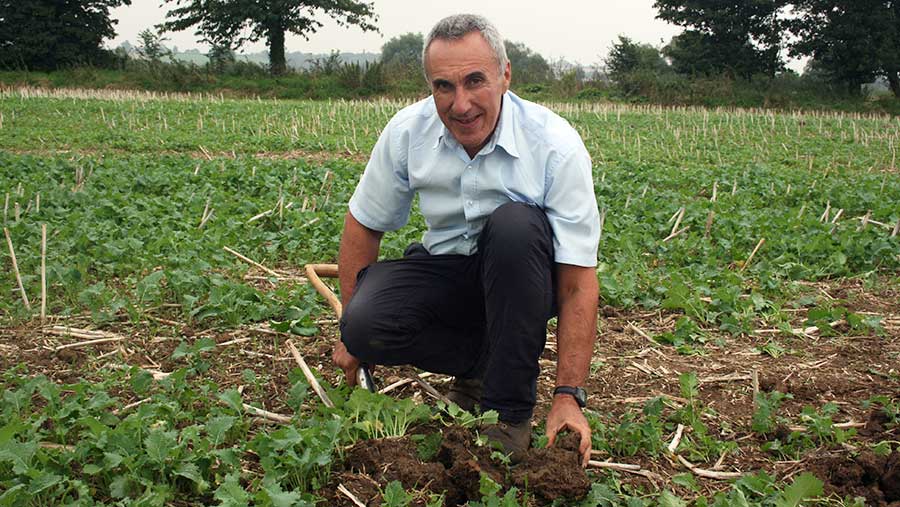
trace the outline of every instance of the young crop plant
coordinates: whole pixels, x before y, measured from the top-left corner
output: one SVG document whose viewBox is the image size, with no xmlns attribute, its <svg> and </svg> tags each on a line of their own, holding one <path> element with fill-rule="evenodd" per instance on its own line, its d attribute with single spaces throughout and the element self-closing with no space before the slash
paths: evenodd
<svg viewBox="0 0 900 507">
<path fill-rule="evenodd" d="M 755 409 L 753 414 L 751 427 L 753 431 L 765 435 L 770 435 L 775 431 L 779 424 L 783 424 L 776 415 L 783 400 L 793 398 L 792 394 L 786 394 L 776 391 L 769 393 L 761 391 L 755 395 Z"/>
<path fill-rule="evenodd" d="M 431 410 L 428 406 L 416 403 L 408 398 L 400 400 L 378 393 L 371 393 L 363 389 L 355 389 L 341 408 L 347 416 L 349 425 L 346 431 L 350 437 L 360 437 L 365 439 L 399 437 L 405 435 L 411 425 L 427 421 L 431 418 Z"/>
<path fill-rule="evenodd" d="M 787 434 L 763 444 L 762 449 L 780 456 L 791 459 L 797 459 L 804 451 L 818 446 L 833 447 L 846 443 L 856 435 L 856 430 L 852 428 L 845 429 L 835 425 L 832 416 L 838 412 L 838 405 L 828 402 L 819 410 L 806 405 L 801 411 L 800 418 L 803 425 L 786 427 Z"/>
</svg>

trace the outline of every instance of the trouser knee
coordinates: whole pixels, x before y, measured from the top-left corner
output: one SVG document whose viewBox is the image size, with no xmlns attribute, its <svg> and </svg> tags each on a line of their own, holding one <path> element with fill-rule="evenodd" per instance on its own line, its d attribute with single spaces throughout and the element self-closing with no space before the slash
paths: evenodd
<svg viewBox="0 0 900 507">
<path fill-rule="evenodd" d="M 491 215 L 486 223 L 481 235 L 479 248 L 482 252 L 489 251 L 491 256 L 503 263 L 510 262 L 513 270 L 516 263 L 522 260 L 551 262 L 553 254 L 552 230 L 544 212 L 537 206 L 523 203 L 511 202 L 498 207 Z"/>
<path fill-rule="evenodd" d="M 363 362 L 376 362 L 384 346 L 379 344 L 376 339 L 378 335 L 376 328 L 377 319 L 368 309 L 361 305 L 354 305 L 352 299 L 346 308 L 340 320 L 340 330 L 341 340 L 352 355 Z"/>
</svg>

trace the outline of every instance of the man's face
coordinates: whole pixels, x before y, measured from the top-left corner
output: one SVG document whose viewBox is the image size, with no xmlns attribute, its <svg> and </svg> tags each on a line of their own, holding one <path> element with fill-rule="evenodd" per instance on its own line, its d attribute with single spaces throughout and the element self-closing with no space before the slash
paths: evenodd
<svg viewBox="0 0 900 507">
<path fill-rule="evenodd" d="M 434 40 L 429 47 L 425 64 L 430 81 L 438 114 L 445 126 L 472 158 L 485 145 L 495 129 L 501 109 L 502 97 L 509 87 L 511 71 L 508 63 L 501 76 L 498 71 L 498 63 L 488 43 L 480 33 L 474 32 L 456 40 Z"/>
</svg>

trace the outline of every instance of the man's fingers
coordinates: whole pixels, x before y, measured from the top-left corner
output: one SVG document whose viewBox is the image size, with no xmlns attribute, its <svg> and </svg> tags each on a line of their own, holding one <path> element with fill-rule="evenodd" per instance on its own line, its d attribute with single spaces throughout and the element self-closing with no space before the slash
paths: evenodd
<svg viewBox="0 0 900 507">
<path fill-rule="evenodd" d="M 589 429 L 582 428 L 580 431 L 581 435 L 581 440 L 579 448 L 579 452 L 582 454 L 583 460 L 582 466 L 586 468 L 590 459 L 591 447 L 591 441 Z"/>
<path fill-rule="evenodd" d="M 348 385 L 352 387 L 357 385 L 358 381 L 357 376 L 357 370 L 344 370 L 346 381 Z"/>
<path fill-rule="evenodd" d="M 547 432 L 548 442 L 546 447 L 552 447 L 555 443 L 556 437 L 558 432 L 558 428 L 554 427 L 548 427 Z"/>
</svg>

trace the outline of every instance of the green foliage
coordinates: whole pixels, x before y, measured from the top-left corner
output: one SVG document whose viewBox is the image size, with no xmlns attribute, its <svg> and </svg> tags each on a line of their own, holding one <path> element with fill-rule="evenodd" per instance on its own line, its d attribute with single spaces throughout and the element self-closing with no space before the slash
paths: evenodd
<svg viewBox="0 0 900 507">
<path fill-rule="evenodd" d="M 755 410 L 753 414 L 751 427 L 753 431 L 766 435 L 772 433 L 775 429 L 778 423 L 777 412 L 783 400 L 793 398 L 792 394 L 786 394 L 776 391 L 769 393 L 761 391 L 755 395 Z"/>
<path fill-rule="evenodd" d="M 800 420 L 803 426 L 790 432 L 786 437 L 776 439 L 763 444 L 762 449 L 780 455 L 778 456 L 797 458 L 803 451 L 818 446 L 824 446 L 828 447 L 840 445 L 846 442 L 856 434 L 856 429 L 844 429 L 835 426 L 832 416 L 838 412 L 837 404 L 828 402 L 819 410 L 806 405 L 801 411 Z M 782 423 L 788 423 L 782 419 Z"/>
<path fill-rule="evenodd" d="M 0 68 L 19 68 L 49 70 L 79 64 L 102 63 L 105 57 L 101 45 L 104 40 L 115 36 L 114 21 L 110 19 L 110 8 L 131 4 L 131 0 L 86 0 L 61 2 L 52 0 L 7 0 L 0 3 Z"/>
<path fill-rule="evenodd" d="M 507 55 L 512 71 L 512 80 L 517 84 L 523 84 L 546 83 L 552 80 L 553 76 L 549 63 L 542 56 L 526 46 L 524 43 L 505 40 L 504 42 Z"/>
<path fill-rule="evenodd" d="M 784 0 L 746 0 L 730 3 L 726 8 L 715 0 L 656 0 L 654 6 L 658 11 L 658 18 L 686 28 L 682 34 L 675 37 L 665 53 L 673 62 L 673 66 L 678 72 L 687 73 L 703 72 L 720 74 L 725 73 L 747 79 L 758 73 L 773 76 L 783 65 L 780 56 L 782 37 L 780 11 L 788 2 Z"/>
<path fill-rule="evenodd" d="M 167 13 L 167 21 L 161 25 L 162 29 L 179 31 L 195 27 L 206 42 L 238 48 L 247 42 L 254 42 L 265 39 L 269 48 L 271 72 L 279 75 L 286 73 L 285 50 L 285 33 L 290 33 L 307 37 L 324 25 L 315 16 L 326 15 L 341 25 L 347 26 L 354 25 L 365 31 L 376 30 L 373 4 L 354 0 L 346 0 L 339 3 L 317 0 L 305 0 L 300 2 L 240 0 L 221 3 L 212 6 L 201 0 L 165 0 L 165 3 L 175 3 L 176 7 Z"/>
<path fill-rule="evenodd" d="M 791 24 L 792 32 L 799 38 L 791 47 L 791 54 L 812 57 L 821 71 L 831 80 L 844 85 L 853 93 L 858 93 L 860 84 L 871 82 L 876 76 L 886 77 L 895 96 L 900 98 L 900 55 L 900 6 L 895 2 L 877 0 L 859 1 L 837 0 L 800 0 L 793 3 L 796 15 Z"/>
<path fill-rule="evenodd" d="M 421 78 L 422 74 L 422 55 L 424 40 L 422 33 L 414 33 L 411 32 L 393 37 L 383 44 L 381 50 L 381 62 L 392 72 L 397 72 L 405 75 L 411 78 Z"/>
<path fill-rule="evenodd" d="M 619 41 L 613 44 L 605 61 L 609 76 L 622 90 L 626 96 L 641 92 L 640 87 L 634 85 L 639 80 L 635 77 L 641 73 L 648 73 L 652 75 L 658 75 L 664 73 L 668 70 L 668 65 L 661 55 L 658 49 L 648 44 L 635 43 L 630 38 L 619 35 Z"/>
<path fill-rule="evenodd" d="M 429 420 L 431 416 L 431 411 L 427 406 L 415 403 L 411 398 L 398 400 L 391 397 L 361 389 L 356 389 L 350 395 L 349 399 L 341 407 L 347 415 L 351 425 L 344 430 L 355 437 L 370 439 L 375 438 L 398 437 L 405 435 L 410 425 Z"/>
<path fill-rule="evenodd" d="M 518 499 L 519 490 L 514 487 L 510 488 L 501 496 L 501 486 L 494 481 L 486 474 L 482 472 L 480 478 L 480 485 L 479 492 L 482 496 L 481 501 L 477 502 L 470 501 L 469 505 L 473 507 L 518 507 L 528 505 L 527 498 L 523 498 L 521 504 Z"/>
<path fill-rule="evenodd" d="M 464 410 L 454 403 L 449 405 L 439 400 L 436 405 L 438 410 L 438 418 L 447 426 L 455 425 L 465 428 L 474 428 L 481 425 L 485 425 L 496 424 L 498 420 L 498 412 L 491 410 L 485 411 L 479 414 L 474 414 Z M 450 419 L 445 421 L 445 416 Z"/>
<path fill-rule="evenodd" d="M 691 355 L 703 353 L 702 346 L 707 340 L 707 334 L 689 317 L 680 317 L 676 322 L 675 330 L 671 332 L 666 332 L 653 338 L 660 343 L 674 346 L 679 353 Z"/>
<path fill-rule="evenodd" d="M 863 407 L 868 410 L 872 410 L 879 407 L 886 420 L 887 428 L 900 426 L 900 400 L 884 395 L 876 395 L 863 402 Z"/>
<path fill-rule="evenodd" d="M 383 501 L 382 505 L 386 507 L 405 507 L 409 505 L 413 498 L 413 495 L 407 493 L 400 482 L 395 480 L 386 485 L 382 493 Z"/>
<path fill-rule="evenodd" d="M 794 479 L 791 485 L 781 491 L 777 488 L 775 480 L 763 471 L 757 474 L 745 476 L 737 480 L 730 491 L 716 493 L 711 500 L 704 497 L 697 498 L 695 505 L 699 507 L 727 507 L 740 506 L 753 507 L 757 506 L 766 507 L 798 507 L 806 500 L 822 495 L 823 483 L 810 473 L 804 473 Z"/>
</svg>

